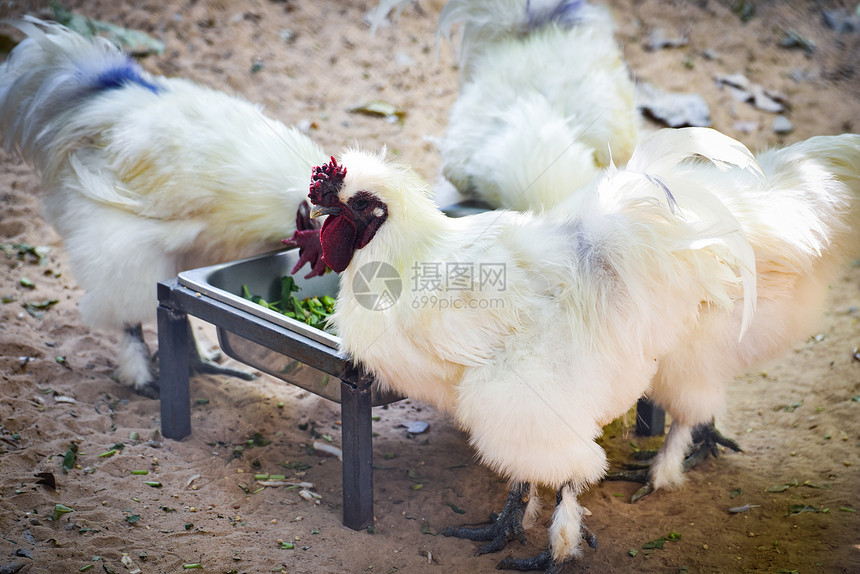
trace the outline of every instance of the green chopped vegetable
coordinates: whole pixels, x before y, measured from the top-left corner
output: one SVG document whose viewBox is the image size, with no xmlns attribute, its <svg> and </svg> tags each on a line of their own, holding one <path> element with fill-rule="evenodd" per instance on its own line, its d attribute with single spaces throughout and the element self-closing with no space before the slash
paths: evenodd
<svg viewBox="0 0 860 574">
<path fill-rule="evenodd" d="M 190 564 L 184 564 L 183 567 L 185 569 L 203 569 L 203 566 L 199 563 L 192 563 Z"/>
<path fill-rule="evenodd" d="M 62 466 L 64 473 L 66 473 L 74 467 L 76 462 L 76 456 L 78 451 L 78 447 L 75 443 L 71 443 L 69 448 L 66 452 L 63 459 Z"/>
<path fill-rule="evenodd" d="M 144 484 L 154 488 L 160 488 L 162 487 L 162 483 L 157 481 L 144 481 Z"/>
<path fill-rule="evenodd" d="M 406 117 L 406 112 L 402 109 L 394 105 L 384 101 L 374 100 L 350 108 L 349 111 L 353 113 L 359 113 L 367 115 L 388 118 L 392 117 L 400 119 Z"/>
<path fill-rule="evenodd" d="M 246 285 L 242 285 L 242 294 L 244 298 L 273 311 L 280 313 L 290 318 L 303 322 L 311 326 L 324 330 L 327 326 L 330 315 L 334 312 L 335 300 L 331 296 L 311 297 L 300 299 L 294 294 L 301 289 L 290 275 L 281 278 L 280 287 L 280 299 L 276 301 L 268 301 L 259 296 L 252 294 Z"/>
<path fill-rule="evenodd" d="M 253 446 L 262 447 L 267 445 L 271 443 L 271 441 L 267 439 L 260 433 L 256 432 L 248 442 L 248 444 Z"/>
<path fill-rule="evenodd" d="M 50 247 L 44 246 L 34 246 L 27 243 L 15 243 L 11 244 L 0 244 L 0 251 L 4 252 L 9 259 L 16 257 L 20 260 L 26 260 L 28 255 L 39 264 L 43 264 L 43 260 L 46 258 L 50 251 Z"/>
<path fill-rule="evenodd" d="M 57 503 L 54 508 L 53 513 L 51 520 L 54 521 L 58 520 L 62 515 L 72 512 L 75 510 L 63 504 Z"/>
<path fill-rule="evenodd" d="M 133 475 L 148 475 L 149 470 L 132 470 L 131 473 Z"/>
<path fill-rule="evenodd" d="M 646 550 L 649 549 L 662 549 L 666 541 L 670 541 L 674 542 L 678 541 L 682 536 L 678 533 L 674 532 L 670 532 L 669 534 L 647 543 L 642 546 L 642 549 Z"/>
</svg>

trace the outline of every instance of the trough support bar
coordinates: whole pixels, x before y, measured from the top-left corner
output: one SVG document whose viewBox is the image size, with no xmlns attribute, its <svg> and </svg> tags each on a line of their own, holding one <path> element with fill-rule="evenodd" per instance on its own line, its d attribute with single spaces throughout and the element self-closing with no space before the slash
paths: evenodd
<svg viewBox="0 0 860 574">
<path fill-rule="evenodd" d="M 158 333 L 160 406 L 162 427 L 162 435 L 167 438 L 179 440 L 191 434 L 190 402 L 189 363 L 190 350 L 193 343 L 190 339 L 190 332 L 186 313 L 177 311 L 160 304 L 157 310 Z"/>
<path fill-rule="evenodd" d="M 371 400 L 371 388 L 373 377 L 352 365 L 341 380 L 341 406 L 343 461 L 343 524 L 354 530 L 362 530 L 373 523 L 372 445 Z"/>
<path fill-rule="evenodd" d="M 343 467 L 343 524 L 357 531 L 373 524 L 371 390 L 374 378 L 314 340 L 293 335 L 283 328 L 221 302 L 185 288 L 175 279 L 158 283 L 158 330 L 160 374 L 161 424 L 163 437 L 179 440 L 191 433 L 189 374 L 189 352 L 193 343 L 187 324 L 188 315 L 192 315 L 280 353 L 305 363 L 341 380 L 341 399 Z"/>
<path fill-rule="evenodd" d="M 655 436 L 664 434 L 665 430 L 665 411 L 646 398 L 640 398 L 637 404 L 637 410 L 635 432 L 637 436 Z"/>
</svg>

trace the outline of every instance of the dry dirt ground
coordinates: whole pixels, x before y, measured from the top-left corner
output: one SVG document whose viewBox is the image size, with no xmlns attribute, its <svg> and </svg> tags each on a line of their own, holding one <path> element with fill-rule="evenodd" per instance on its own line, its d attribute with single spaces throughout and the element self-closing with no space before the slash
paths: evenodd
<svg viewBox="0 0 860 574">
<path fill-rule="evenodd" d="M 501 556 L 537 554 L 547 542 L 544 528 L 532 528 L 526 547 L 514 543 L 498 555 L 474 556 L 476 544 L 436 535 L 445 525 L 482 522 L 503 504 L 507 485 L 476 462 L 464 435 L 444 416 L 409 400 L 375 410 L 375 522 L 373 531 L 354 532 L 341 525 L 341 469 L 338 460 L 307 452 L 314 440 L 340 441 L 338 406 L 264 376 L 252 383 L 215 376 L 197 376 L 192 382 L 192 436 L 181 441 L 148 442 L 160 426 L 158 402 L 135 395 L 113 381 L 115 337 L 83 327 L 76 306 L 80 295 L 60 240 L 39 214 L 39 179 L 29 167 L 5 153 L 0 156 L 0 242 L 51 247 L 43 263 L 0 254 L 0 295 L 11 302 L 0 305 L 0 572 L 117 572 L 172 573 L 197 563 L 207 572 L 373 573 L 492 572 Z M 597 485 L 582 497 L 601 548 L 586 550 L 570 572 L 860 572 L 860 363 L 851 353 L 860 343 L 860 266 L 855 253 L 835 283 L 820 328 L 783 357 L 735 381 L 720 428 L 745 448 L 695 469 L 681 492 L 661 492 L 633 505 L 627 501 L 638 485 L 620 482 Z M 371 37 L 364 16 L 375 3 L 356 1 L 143 0 L 123 4 L 108 0 L 76 0 L 67 6 L 92 17 L 148 32 L 166 43 L 165 53 L 142 61 L 151 72 L 183 77 L 246 96 L 286 123 L 301 123 L 331 153 L 357 142 L 372 149 L 383 145 L 431 180 L 437 177 L 438 157 L 428 136 L 441 136 L 457 88 L 452 46 L 442 43 L 437 56 L 433 33 L 440 6 L 427 0 L 406 8 L 398 23 Z M 835 32 L 822 22 L 822 9 L 841 5 L 821 2 L 608 0 L 618 24 L 617 35 L 634 76 L 668 90 L 698 92 L 710 106 L 714 126 L 756 148 L 860 129 L 860 32 Z M 770 129 L 775 115 L 735 100 L 713 77 L 735 73 L 787 97 L 794 132 L 779 137 Z M 284 473 L 287 479 L 311 482 L 321 498 L 318 505 L 283 487 L 259 488 L 254 473 Z M 408 114 L 400 124 L 348 112 L 353 105 L 379 99 L 401 106 Z M 616 462 L 649 442 L 620 426 L 607 433 L 605 444 Z M 650 31 L 660 28 L 669 37 L 688 36 L 686 46 L 653 51 L 643 48 Z M 46 15 L 44 4 L 2 0 L 2 16 Z M 779 45 L 791 30 L 815 44 L 813 51 Z M 60 463 L 72 443 L 78 445 L 77 467 L 64 475 Z M 60 300 L 36 319 L 21 304 Z M 410 437 L 401 424 L 415 420 L 429 422 L 428 432 Z M 681 537 L 659 549 L 642 549 L 645 544 L 675 531 Z M 58 483 L 55 492 L 37 483 L 36 473 L 52 473 Z M 745 24 L 730 7 L 754 6 L 755 15 Z M 75 509 L 52 521 L 56 503 Z M 749 504 L 750 511 L 732 514 L 727 509 Z M 250 444 L 256 432 L 270 443 Z M 129 570 L 120 561 L 125 554 L 135 563 Z M 36 285 L 30 290 L 20 283 L 26 276 Z"/>
</svg>

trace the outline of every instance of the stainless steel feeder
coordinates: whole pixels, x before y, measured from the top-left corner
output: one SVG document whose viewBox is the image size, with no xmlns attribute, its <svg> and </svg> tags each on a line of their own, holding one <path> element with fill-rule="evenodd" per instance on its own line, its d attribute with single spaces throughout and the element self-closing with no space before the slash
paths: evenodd
<svg viewBox="0 0 860 574">
<path fill-rule="evenodd" d="M 216 326 L 220 344 L 229 356 L 269 374 L 340 404 L 341 408 L 343 462 L 343 524 L 356 530 L 364 528 L 373 521 L 371 418 L 371 406 L 384 404 L 401 399 L 397 394 L 378 392 L 373 378 L 338 352 L 339 338 L 243 299 L 241 285 L 247 285 L 250 292 L 272 299 L 280 298 L 280 278 L 289 273 L 297 259 L 297 250 L 267 254 L 230 263 L 184 272 L 177 278 L 158 284 L 158 327 L 162 434 L 167 438 L 180 440 L 191 433 L 189 374 L 189 352 L 193 345 L 187 324 L 187 315 L 193 315 Z M 296 282 L 309 295 L 337 294 L 338 278 L 333 273 L 309 281 L 295 275 Z"/>
</svg>

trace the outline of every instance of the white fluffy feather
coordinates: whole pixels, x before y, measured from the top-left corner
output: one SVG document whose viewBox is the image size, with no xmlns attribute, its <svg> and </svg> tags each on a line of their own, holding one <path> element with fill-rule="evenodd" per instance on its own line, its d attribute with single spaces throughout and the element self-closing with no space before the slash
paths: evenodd
<svg viewBox="0 0 860 574">
<path fill-rule="evenodd" d="M 449 38 L 454 24 L 463 24 L 460 48 L 460 93 L 451 111 L 447 131 L 440 145 L 443 175 L 465 196 L 478 197 L 494 206 L 522 211 L 549 209 L 597 176 L 612 161 L 625 164 L 639 139 L 639 117 L 635 106 L 633 84 L 613 37 L 613 25 L 607 9 L 579 0 L 450 0 L 440 15 L 438 34 Z"/>
</svg>

